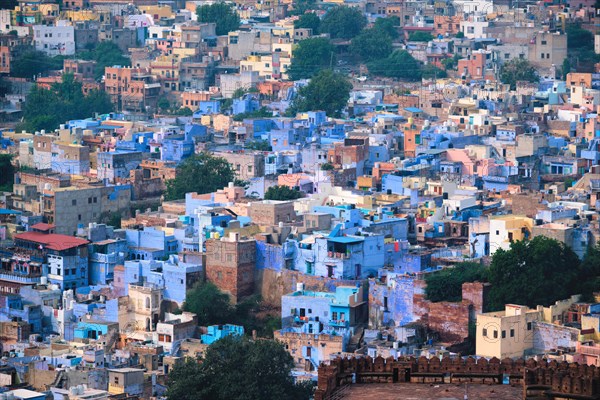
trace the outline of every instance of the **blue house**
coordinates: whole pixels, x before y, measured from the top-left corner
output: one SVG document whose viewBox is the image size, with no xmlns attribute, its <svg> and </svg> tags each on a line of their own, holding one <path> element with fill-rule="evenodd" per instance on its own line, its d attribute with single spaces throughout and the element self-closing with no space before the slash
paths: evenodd
<svg viewBox="0 0 600 400">
<path fill-rule="evenodd" d="M 210 345 L 216 341 L 228 336 L 244 336 L 244 327 L 230 324 L 224 325 L 212 325 L 207 327 L 207 334 L 201 335 L 201 339 L 202 343 Z"/>
<path fill-rule="evenodd" d="M 244 113 L 250 113 L 259 110 L 260 106 L 260 103 L 257 95 L 253 94 L 247 94 L 237 99 L 233 99 L 232 111 L 233 115 L 236 115 Z"/>
</svg>

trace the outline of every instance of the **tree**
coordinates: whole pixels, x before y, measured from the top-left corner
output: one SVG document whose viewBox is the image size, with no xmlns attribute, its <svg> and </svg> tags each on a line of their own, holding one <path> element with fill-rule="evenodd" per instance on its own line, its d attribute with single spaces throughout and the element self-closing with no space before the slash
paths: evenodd
<svg viewBox="0 0 600 400">
<path fill-rule="evenodd" d="M 422 69 L 422 78 L 427 79 L 444 78 L 448 77 L 446 71 L 439 68 L 434 65 L 430 64 L 426 64 Z"/>
<path fill-rule="evenodd" d="M 444 58 L 441 62 L 445 70 L 451 70 L 457 67 L 460 56 L 456 54 L 452 57 L 448 58 Z"/>
<path fill-rule="evenodd" d="M 13 185 L 15 169 L 12 163 L 13 156 L 10 154 L 0 154 L 0 191 L 12 191 L 12 185 Z"/>
<path fill-rule="evenodd" d="M 220 2 L 209 5 L 204 5 L 197 8 L 197 13 L 199 22 L 207 23 L 212 22 L 216 23 L 216 35 L 225 35 L 232 31 L 239 29 L 240 23 L 240 18 L 238 13 L 229 5 L 223 2 Z"/>
<path fill-rule="evenodd" d="M 547 306 L 558 300 L 567 298 L 579 291 L 578 282 L 580 262 L 576 254 L 567 246 L 563 243 L 543 236 L 538 236 L 529 241 L 516 241 L 512 243 L 509 250 L 499 249 L 495 251 L 489 270 L 488 278 L 491 285 L 490 298 L 490 306 L 493 311 L 503 309 L 505 304 L 510 303 L 535 307 L 539 305 Z"/>
<path fill-rule="evenodd" d="M 242 121 L 245 119 L 252 119 L 265 118 L 272 117 L 273 115 L 272 111 L 270 111 L 265 107 L 261 107 L 261 108 L 255 111 L 236 114 L 233 118 L 234 121 Z"/>
<path fill-rule="evenodd" d="M 310 83 L 299 90 L 298 96 L 291 105 L 291 113 L 324 110 L 327 115 L 337 117 L 346 106 L 349 98 L 349 95 L 352 85 L 348 80 L 345 75 L 329 70 L 321 70 L 315 77 L 311 79 Z"/>
<path fill-rule="evenodd" d="M 302 193 L 296 190 L 291 189 L 287 186 L 281 185 L 278 185 L 269 187 L 264 196 L 265 200 L 282 200 L 280 201 L 294 200 L 302 197 Z"/>
<path fill-rule="evenodd" d="M 572 23 L 567 25 L 566 31 L 567 35 L 567 47 L 569 50 L 578 49 L 583 49 L 585 48 L 593 50 L 594 48 L 594 37 L 593 33 L 585 29 L 583 29 L 579 23 Z"/>
<path fill-rule="evenodd" d="M 226 186 L 230 182 L 234 181 L 235 175 L 231 165 L 224 159 L 205 152 L 191 156 L 178 165 L 175 179 L 166 181 L 167 190 L 165 196 L 166 200 L 174 200 L 184 198 L 186 193 L 191 192 L 197 192 L 201 194 L 213 192 Z"/>
<path fill-rule="evenodd" d="M 364 30 L 357 36 L 352 39 L 350 48 L 351 52 L 357 55 L 366 62 L 382 59 L 388 57 L 392 51 L 392 38 L 385 33 L 377 29 L 373 28 Z"/>
<path fill-rule="evenodd" d="M 409 41 L 418 42 L 428 42 L 432 40 L 434 38 L 432 34 L 428 32 L 420 31 L 414 31 L 416 32 L 412 32 L 409 36 Z"/>
<path fill-rule="evenodd" d="M 290 15 L 294 16 L 303 15 L 308 11 L 311 10 L 316 10 L 320 8 L 316 5 L 316 0 L 294 0 L 293 3 L 293 8 L 290 12 Z"/>
<path fill-rule="evenodd" d="M 117 44 L 111 41 L 105 41 L 97 44 L 89 51 L 82 52 L 78 55 L 81 59 L 92 60 L 96 62 L 94 73 L 95 79 L 99 79 L 104 75 L 106 67 L 111 67 L 117 65 L 125 67 L 131 65 L 131 60 L 125 56 Z"/>
<path fill-rule="evenodd" d="M 73 74 L 63 74 L 61 82 L 56 83 L 49 89 L 34 86 L 29 93 L 23 111 L 24 122 L 18 128 L 32 132 L 43 129 L 52 130 L 57 128 L 60 124 L 72 119 L 88 118 L 97 112 L 101 114 L 111 112 L 113 107 L 107 94 L 102 91 L 93 90 L 87 95 L 83 94 L 81 82 L 75 81 Z"/>
<path fill-rule="evenodd" d="M 160 98 L 159 98 L 157 102 L 157 107 L 163 111 L 169 110 L 170 104 L 169 100 L 165 97 L 164 96 Z"/>
<path fill-rule="evenodd" d="M 589 248 L 588 249 L 584 258 L 581 264 L 579 276 L 580 287 L 579 291 L 582 295 L 582 301 L 595 302 L 594 293 L 599 291 L 600 287 L 600 244 Z"/>
<path fill-rule="evenodd" d="M 295 384 L 291 371 L 294 365 L 293 359 L 280 342 L 268 340 L 253 341 L 247 338 L 229 336 L 217 341 L 208 347 L 201 364 L 194 360 L 188 360 L 184 363 L 177 364 L 169 375 L 167 385 L 167 398 L 182 400 L 237 400 L 252 399 L 273 400 L 277 399 L 308 400 L 312 393 L 312 384 Z"/>
<path fill-rule="evenodd" d="M 329 171 L 334 169 L 334 165 L 328 162 L 321 165 L 321 170 L 325 171 Z"/>
<path fill-rule="evenodd" d="M 53 70 L 61 70 L 63 67 L 63 62 L 61 58 L 51 58 L 43 52 L 31 49 L 27 50 L 23 49 L 17 53 L 17 57 L 11 63 L 11 76 L 22 78 L 32 79 L 35 76 Z"/>
<path fill-rule="evenodd" d="M 319 34 L 319 30 L 321 21 L 317 14 L 313 12 L 308 12 L 300 16 L 299 20 L 294 21 L 294 29 L 302 29 L 300 28 L 308 29 L 312 29 L 312 33 L 315 35 Z"/>
<path fill-rule="evenodd" d="M 460 31 L 455 35 L 455 38 L 460 39 L 464 38 L 465 36 L 464 37 L 464 32 Z"/>
<path fill-rule="evenodd" d="M 375 75 L 383 76 L 414 81 L 421 79 L 421 64 L 405 50 L 396 50 L 388 57 L 384 59 L 374 61 L 368 64 L 368 68 L 371 73 Z"/>
<path fill-rule="evenodd" d="M 446 268 L 430 274 L 427 274 L 425 279 L 427 284 L 425 291 L 427 299 L 433 302 L 449 301 L 450 302 L 458 302 L 462 300 L 462 284 L 466 282 L 473 282 L 478 281 L 482 282 L 487 281 L 487 269 L 476 263 L 468 262 L 458 263 L 454 268 Z"/>
<path fill-rule="evenodd" d="M 186 294 L 186 298 L 183 306 L 183 310 L 195 313 L 198 317 L 198 325 L 203 326 L 232 323 L 233 321 L 234 310 L 230 303 L 229 296 L 218 289 L 213 283 L 207 282 L 198 284 Z"/>
<path fill-rule="evenodd" d="M 331 38 L 336 39 L 351 39 L 359 34 L 362 29 L 366 26 L 367 22 L 366 18 L 360 10 L 344 6 L 340 6 L 334 8 L 327 12 L 321 23 L 321 32 L 330 34 Z"/>
<path fill-rule="evenodd" d="M 565 58 L 563 61 L 561 70 L 562 74 L 562 79 L 565 80 L 566 80 L 567 74 L 569 74 L 571 70 L 571 64 L 568 58 Z"/>
<path fill-rule="evenodd" d="M 399 17 L 393 16 L 392 17 L 382 18 L 378 18 L 375 22 L 373 28 L 377 31 L 387 34 L 390 38 L 395 39 L 399 37 L 398 28 L 396 28 L 400 26 L 400 21 Z"/>
<path fill-rule="evenodd" d="M 335 62 L 334 47 L 328 39 L 318 37 L 316 38 L 311 38 L 300 41 L 294 48 L 292 62 L 290 68 L 288 68 L 287 73 L 291 80 L 296 80 L 309 78 L 313 76 L 322 69 L 329 67 Z"/>
<path fill-rule="evenodd" d="M 500 76 L 501 81 L 506 84 L 510 84 L 511 90 L 515 90 L 517 81 L 537 82 L 539 81 L 539 77 L 535 68 L 526 59 L 514 58 L 503 65 L 501 69 Z"/>
<path fill-rule="evenodd" d="M 245 147 L 247 149 L 263 151 L 272 151 L 272 147 L 269 142 L 270 141 L 264 140 L 253 140 L 246 142 Z"/>
</svg>

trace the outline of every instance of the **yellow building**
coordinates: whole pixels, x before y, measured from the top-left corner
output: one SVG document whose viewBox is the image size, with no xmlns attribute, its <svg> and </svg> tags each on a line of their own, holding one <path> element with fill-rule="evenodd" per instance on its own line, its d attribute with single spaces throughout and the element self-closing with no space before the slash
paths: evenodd
<svg viewBox="0 0 600 400">
<path fill-rule="evenodd" d="M 159 20 L 162 18 L 169 18 L 173 16 L 173 12 L 172 8 L 168 5 L 148 5 L 146 6 L 138 6 L 138 9 L 143 13 L 152 16 L 155 21 Z"/>
<path fill-rule="evenodd" d="M 476 332 L 476 355 L 485 357 L 510 358 L 522 357 L 528 352 L 534 349 L 534 332 L 536 328 L 535 323 L 540 322 L 562 325 L 564 317 L 571 306 L 579 301 L 581 295 L 574 295 L 567 299 L 558 301 L 547 307 L 539 305 L 536 309 L 530 309 L 526 306 L 507 304 L 504 311 L 492 312 L 477 315 Z"/>
<path fill-rule="evenodd" d="M 86 21 L 99 21 L 100 19 L 99 14 L 92 10 L 87 9 L 85 10 L 65 10 L 61 12 L 60 17 L 61 19 L 66 20 L 73 22 Z"/>
<path fill-rule="evenodd" d="M 280 53 L 274 53 L 271 55 L 253 55 L 248 57 L 240 62 L 240 72 L 249 71 L 254 71 L 259 73 L 259 76 L 263 77 L 267 80 L 277 80 L 281 79 L 286 80 L 288 79 L 287 70 L 291 64 L 291 60 L 289 56 L 285 56 Z"/>
<path fill-rule="evenodd" d="M 526 240 L 531 238 L 534 221 L 533 219 L 525 216 L 513 215 L 499 215 L 490 217 L 490 235 L 489 239 L 490 245 L 490 254 L 493 254 L 496 250 L 501 249 L 508 250 L 512 241 Z"/>
</svg>

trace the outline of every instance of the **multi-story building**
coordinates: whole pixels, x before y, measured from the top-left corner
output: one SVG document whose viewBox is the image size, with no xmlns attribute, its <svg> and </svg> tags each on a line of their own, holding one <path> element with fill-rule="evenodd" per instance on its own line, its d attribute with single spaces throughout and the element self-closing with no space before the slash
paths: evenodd
<svg viewBox="0 0 600 400">
<path fill-rule="evenodd" d="M 254 239 L 250 239 L 240 238 L 239 233 L 233 233 L 228 237 L 218 239 L 211 239 L 206 242 L 206 279 L 214 284 L 222 291 L 229 295 L 233 304 L 254 293 L 254 274 L 256 259 L 256 244 Z"/>
<path fill-rule="evenodd" d="M 105 68 L 105 91 L 110 97 L 112 102 L 118 109 L 135 112 L 145 112 L 149 109 L 154 109 L 161 91 L 161 86 L 148 71 L 141 68 L 137 68 L 114 66 Z"/>
<path fill-rule="evenodd" d="M 555 32 L 537 32 L 529 46 L 529 59 L 536 67 L 548 70 L 553 66 L 560 66 L 567 57 L 567 35 Z"/>
<path fill-rule="evenodd" d="M 12 293 L 17 293 L 20 286 L 40 283 L 42 276 L 47 277 L 49 283 L 58 285 L 63 290 L 80 287 L 88 285 L 88 240 L 65 235 L 50 233 L 45 233 L 33 231 L 14 235 L 14 246 L 3 250 L 5 256 L 2 260 L 1 265 L 0 279 L 1 291 Z"/>
<path fill-rule="evenodd" d="M 33 42 L 36 50 L 42 51 L 52 56 L 63 55 L 71 55 L 75 54 L 75 40 L 74 27 L 70 25 L 58 26 L 53 26 L 37 25 L 33 27 Z"/>
<path fill-rule="evenodd" d="M 142 161 L 143 153 L 135 151 L 116 150 L 111 152 L 101 152 L 97 153 L 97 163 L 98 179 L 110 183 L 115 183 L 118 181 L 122 181 L 130 177 L 130 171 L 138 168 Z"/>
</svg>

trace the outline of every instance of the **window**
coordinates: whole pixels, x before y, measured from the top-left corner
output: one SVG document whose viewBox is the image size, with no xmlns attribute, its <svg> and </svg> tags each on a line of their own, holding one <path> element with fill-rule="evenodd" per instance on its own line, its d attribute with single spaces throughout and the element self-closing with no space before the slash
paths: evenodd
<svg viewBox="0 0 600 400">
<path fill-rule="evenodd" d="M 542 45 L 546 45 L 547 43 L 547 41 L 546 40 L 542 40 L 541 43 Z"/>
<path fill-rule="evenodd" d="M 515 332 L 514 329 L 510 329 L 510 337 L 514 337 Z"/>
<path fill-rule="evenodd" d="M 527 322 L 527 329 L 528 331 L 532 330 L 532 322 Z"/>
<path fill-rule="evenodd" d="M 498 338 L 498 331 L 496 330 L 494 330 L 493 334 L 493 338 L 496 339 Z"/>
<path fill-rule="evenodd" d="M 76 199 L 73 199 L 72 202 L 72 206 L 76 206 L 77 204 L 77 203 Z"/>
<path fill-rule="evenodd" d="M 485 337 L 487 337 L 487 329 L 485 328 L 483 328 L 482 332 L 482 336 Z"/>
<path fill-rule="evenodd" d="M 505 339 L 506 337 L 506 331 L 504 330 L 502 330 L 502 339 Z"/>
<path fill-rule="evenodd" d="M 119 378 L 120 377 L 116 376 L 114 378 L 114 384 L 118 385 L 119 383 Z"/>
<path fill-rule="evenodd" d="M 80 213 L 78 216 L 78 220 L 81 221 L 82 217 Z"/>
<path fill-rule="evenodd" d="M 337 319 L 337 312 L 332 312 L 332 320 L 336 321 Z"/>
</svg>

